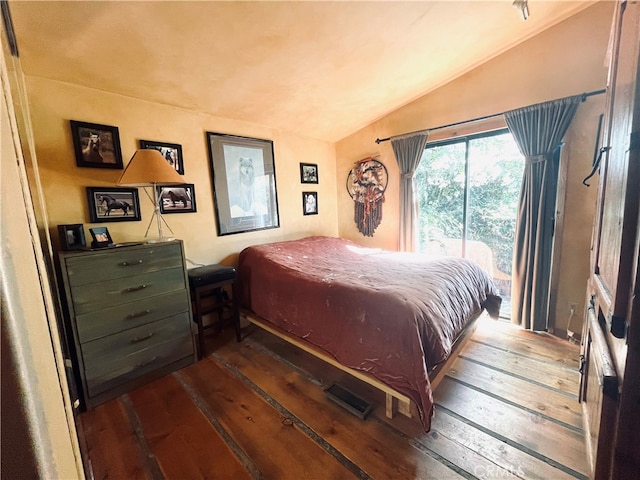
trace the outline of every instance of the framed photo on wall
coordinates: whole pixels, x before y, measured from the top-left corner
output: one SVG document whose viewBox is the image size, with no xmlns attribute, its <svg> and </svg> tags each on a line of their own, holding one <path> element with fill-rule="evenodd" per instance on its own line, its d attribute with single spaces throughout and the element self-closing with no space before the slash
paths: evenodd
<svg viewBox="0 0 640 480">
<path fill-rule="evenodd" d="M 77 121 L 71 119 L 70 123 L 77 167 L 84 167 L 122 169 L 123 165 L 120 143 L 118 127 Z"/>
<path fill-rule="evenodd" d="M 316 164 L 304 163 L 300 163 L 300 171 L 301 183 L 305 183 L 318 184 L 318 165 Z"/>
<path fill-rule="evenodd" d="M 273 142 L 269 140 L 206 132 L 213 186 L 218 236 L 279 227 L 279 220 Z"/>
<path fill-rule="evenodd" d="M 187 213 L 196 212 L 196 201 L 195 197 L 194 184 L 182 184 L 184 185 L 164 186 L 157 187 L 157 194 L 160 199 L 160 210 L 162 214 L 175 213 Z"/>
<path fill-rule="evenodd" d="M 306 215 L 313 215 L 318 214 L 318 201 L 317 192 L 302 192 L 302 196 L 303 214 Z"/>
<path fill-rule="evenodd" d="M 182 148 L 180 144 L 176 144 L 146 140 L 140 140 L 140 148 L 145 149 L 154 149 L 159 151 L 171 166 L 172 165 L 179 174 L 184 175 L 184 168 L 182 152 Z"/>
<path fill-rule="evenodd" d="M 140 207 L 137 188 L 105 187 L 86 187 L 89 211 L 90 223 L 107 222 L 134 221 L 141 221 Z"/>
</svg>

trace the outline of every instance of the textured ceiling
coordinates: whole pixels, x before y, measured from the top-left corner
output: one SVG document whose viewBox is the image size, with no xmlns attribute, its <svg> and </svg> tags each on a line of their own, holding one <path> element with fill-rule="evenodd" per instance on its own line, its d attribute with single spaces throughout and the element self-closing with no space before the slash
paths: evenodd
<svg viewBox="0 0 640 480">
<path fill-rule="evenodd" d="M 335 2 L 325 1 L 273 2 L 162 1 L 126 2 L 114 1 L 9 1 L 24 73 L 62 81 L 224 117 L 250 122 L 327 141 L 337 141 L 416 98 L 444 84 L 532 36 L 587 7 L 594 1 L 529 1 L 530 17 L 526 22 L 509 1 L 373 1 Z"/>
</svg>

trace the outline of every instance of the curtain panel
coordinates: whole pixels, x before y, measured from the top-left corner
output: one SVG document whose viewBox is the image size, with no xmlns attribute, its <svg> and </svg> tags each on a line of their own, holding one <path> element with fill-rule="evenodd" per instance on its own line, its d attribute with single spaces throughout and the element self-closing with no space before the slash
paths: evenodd
<svg viewBox="0 0 640 480">
<path fill-rule="evenodd" d="M 417 133 L 399 136 L 391 138 L 392 147 L 400 170 L 400 208 L 399 247 L 401 251 L 414 251 L 416 238 L 417 207 L 414 198 L 414 186 L 413 181 L 415 172 L 421 159 L 426 146 L 428 135 L 427 131 Z"/>
<path fill-rule="evenodd" d="M 555 217 L 560 144 L 583 97 L 579 95 L 505 112 L 506 123 L 525 159 L 525 168 L 521 190 L 515 232 L 511 296 L 512 322 L 530 330 L 545 331 L 548 326 L 548 317 L 553 237 Z"/>
</svg>

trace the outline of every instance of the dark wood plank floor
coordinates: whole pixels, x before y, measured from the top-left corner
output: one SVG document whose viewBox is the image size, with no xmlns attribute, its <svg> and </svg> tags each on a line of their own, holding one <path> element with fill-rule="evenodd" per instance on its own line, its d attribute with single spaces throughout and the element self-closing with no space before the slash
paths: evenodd
<svg viewBox="0 0 640 480">
<path fill-rule="evenodd" d="M 579 347 L 548 335 L 526 332 L 499 322 L 482 318 L 478 329 L 435 392 L 436 412 L 430 433 L 424 433 L 417 422 L 398 415 L 391 420 L 384 418 L 384 397 L 378 392 L 255 327 L 246 327 L 242 343 L 235 342 L 231 331 L 207 338 L 207 358 L 80 415 L 86 450 L 85 461 L 95 479 L 163 478 L 180 479 L 217 478 L 313 479 L 344 478 L 413 479 L 505 478 L 546 479 L 588 478 L 588 473 L 580 407 L 577 401 Z M 364 422 L 327 399 L 322 388 L 337 381 L 375 404 L 372 414 Z"/>
</svg>

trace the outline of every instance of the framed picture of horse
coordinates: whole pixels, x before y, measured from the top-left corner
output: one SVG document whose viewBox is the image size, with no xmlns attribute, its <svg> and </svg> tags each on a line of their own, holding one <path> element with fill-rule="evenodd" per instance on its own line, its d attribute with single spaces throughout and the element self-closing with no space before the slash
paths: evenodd
<svg viewBox="0 0 640 480">
<path fill-rule="evenodd" d="M 129 221 L 140 221 L 141 219 L 139 200 L 137 188 L 105 187 L 86 187 L 89 211 L 90 223 Z"/>
<path fill-rule="evenodd" d="M 187 213 L 196 212 L 196 202 L 194 186 L 193 184 L 181 184 L 183 185 L 163 186 L 157 187 L 157 194 L 160 200 L 160 210 L 162 214 L 175 213 Z"/>
<path fill-rule="evenodd" d="M 167 161 L 180 175 L 184 175 L 184 168 L 181 145 L 169 143 L 146 140 L 140 140 L 140 148 L 145 149 L 154 149 L 159 151 Z"/>
<path fill-rule="evenodd" d="M 76 162 L 77 166 L 83 167 L 122 169 L 123 165 L 120 143 L 118 127 L 70 120 L 70 122 Z"/>
</svg>

